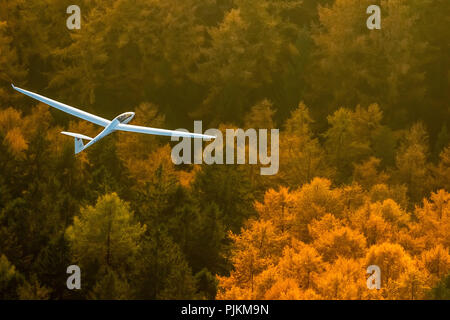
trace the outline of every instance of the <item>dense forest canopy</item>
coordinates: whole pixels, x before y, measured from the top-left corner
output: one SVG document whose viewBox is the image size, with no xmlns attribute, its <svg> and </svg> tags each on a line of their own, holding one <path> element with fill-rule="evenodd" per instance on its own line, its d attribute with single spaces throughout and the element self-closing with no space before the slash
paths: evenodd
<svg viewBox="0 0 450 320">
<path fill-rule="evenodd" d="M 1 0 L 0 11 L 0 299 L 359 299 L 449 299 L 450 295 L 450 31 L 449 0 L 77 0 L 82 13 L 81 30 L 67 30 L 67 8 L 73 0 Z M 280 128 L 280 170 L 276 176 L 260 176 L 254 165 L 173 165 L 170 139 L 117 132 L 79 155 L 73 155 L 73 141 L 59 133 L 64 130 L 95 136 L 100 129 L 12 91 L 11 83 L 109 119 L 129 110 L 137 113 L 134 123 L 161 128 L 192 128 L 193 120 L 203 120 L 203 128 Z M 382 271 L 382 289 L 373 291 L 366 288 L 366 266 L 379 265 Z M 373 3 L 381 6 L 382 29 L 368 31 L 366 8 Z M 68 290 L 66 268 L 72 264 L 82 267 L 82 290 Z"/>
</svg>

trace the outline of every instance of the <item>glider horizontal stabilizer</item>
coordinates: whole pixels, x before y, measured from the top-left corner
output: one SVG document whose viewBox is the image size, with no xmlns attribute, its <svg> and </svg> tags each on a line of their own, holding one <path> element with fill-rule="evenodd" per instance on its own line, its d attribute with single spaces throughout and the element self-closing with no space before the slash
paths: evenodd
<svg viewBox="0 0 450 320">
<path fill-rule="evenodd" d="M 91 141 L 92 139 L 93 141 L 93 138 L 80 134 L 76 133 L 68 132 L 67 132 L 64 131 L 60 133 L 62 134 L 73 137 L 82 139 Z"/>
<path fill-rule="evenodd" d="M 90 141 L 94 139 L 92 138 L 81 134 L 69 132 L 64 132 L 63 130 L 62 134 L 69 136 L 74 137 L 75 153 L 76 154 L 77 154 L 85 149 L 85 146 L 83 142 L 83 138 L 84 140 L 88 140 Z"/>
</svg>

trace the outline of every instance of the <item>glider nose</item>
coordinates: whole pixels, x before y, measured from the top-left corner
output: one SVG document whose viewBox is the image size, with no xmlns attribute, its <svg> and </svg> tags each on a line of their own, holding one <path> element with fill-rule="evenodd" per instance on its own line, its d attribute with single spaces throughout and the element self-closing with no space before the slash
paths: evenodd
<svg viewBox="0 0 450 320">
<path fill-rule="evenodd" d="M 128 124 L 133 118 L 134 118 L 135 114 L 134 112 L 129 112 L 129 114 L 128 112 L 129 116 L 126 121 L 127 121 Z"/>
<path fill-rule="evenodd" d="M 127 112 L 120 115 L 115 118 L 116 119 L 122 124 L 126 124 L 130 122 L 133 118 L 135 114 L 134 112 Z"/>
</svg>

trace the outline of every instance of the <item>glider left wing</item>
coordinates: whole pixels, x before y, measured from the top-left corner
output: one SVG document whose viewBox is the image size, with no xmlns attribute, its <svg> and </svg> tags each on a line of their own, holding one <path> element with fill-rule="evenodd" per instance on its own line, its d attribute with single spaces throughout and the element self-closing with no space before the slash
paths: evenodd
<svg viewBox="0 0 450 320">
<path fill-rule="evenodd" d="M 214 136 L 195 133 L 162 129 L 132 125 L 124 124 L 119 124 L 116 128 L 116 130 L 141 133 L 147 134 L 167 136 L 182 137 L 192 138 L 211 139 L 217 138 Z"/>
<path fill-rule="evenodd" d="M 111 122 L 108 120 L 100 117 L 78 109 L 64 104 L 29 91 L 16 87 L 12 85 L 13 89 L 14 89 L 32 98 L 42 102 L 48 105 L 67 113 L 77 117 L 88 121 L 101 126 L 106 126 Z"/>
</svg>

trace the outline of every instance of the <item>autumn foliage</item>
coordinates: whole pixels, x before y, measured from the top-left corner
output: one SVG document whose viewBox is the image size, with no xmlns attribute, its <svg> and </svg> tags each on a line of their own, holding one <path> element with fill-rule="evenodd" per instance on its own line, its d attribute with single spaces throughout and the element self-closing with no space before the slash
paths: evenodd
<svg viewBox="0 0 450 320">
<path fill-rule="evenodd" d="M 448 252 L 450 209 L 450 194 L 443 190 L 434 193 L 412 212 L 407 212 L 391 199 L 374 202 L 368 192 L 360 192 L 355 200 L 344 188 L 331 188 L 330 180 L 318 178 L 294 191 L 280 186 L 278 191 L 271 189 L 266 192 L 262 203 L 256 202 L 255 206 L 258 216 L 247 222 L 240 235 L 231 234 L 233 269 L 228 277 L 220 277 L 218 299 L 422 299 L 426 297 L 426 292 L 450 270 L 450 256 Z M 368 291 L 366 283 L 366 267 L 376 265 L 381 268 L 382 282 L 381 290 Z"/>
<path fill-rule="evenodd" d="M 450 0 L 379 0 L 382 30 L 366 29 L 367 9 L 372 0 L 78 0 L 82 15 L 81 30 L 68 30 L 66 26 L 68 0 L 0 0 L 0 299 L 450 299 L 450 73 L 449 24 Z M 59 133 L 66 130 L 94 137 L 102 129 L 21 95 L 11 88 L 11 83 L 108 119 L 130 110 L 136 113 L 133 124 L 171 129 L 185 128 L 192 132 L 194 120 L 203 120 L 203 128 L 279 129 L 279 174 L 261 177 L 259 165 L 174 165 L 171 159 L 171 138 L 117 131 L 75 156 L 73 139 Z M 74 263 L 82 269 L 82 290 L 68 290 L 66 268 Z M 366 269 L 373 264 L 381 269 L 381 290 L 368 290 Z"/>
</svg>

